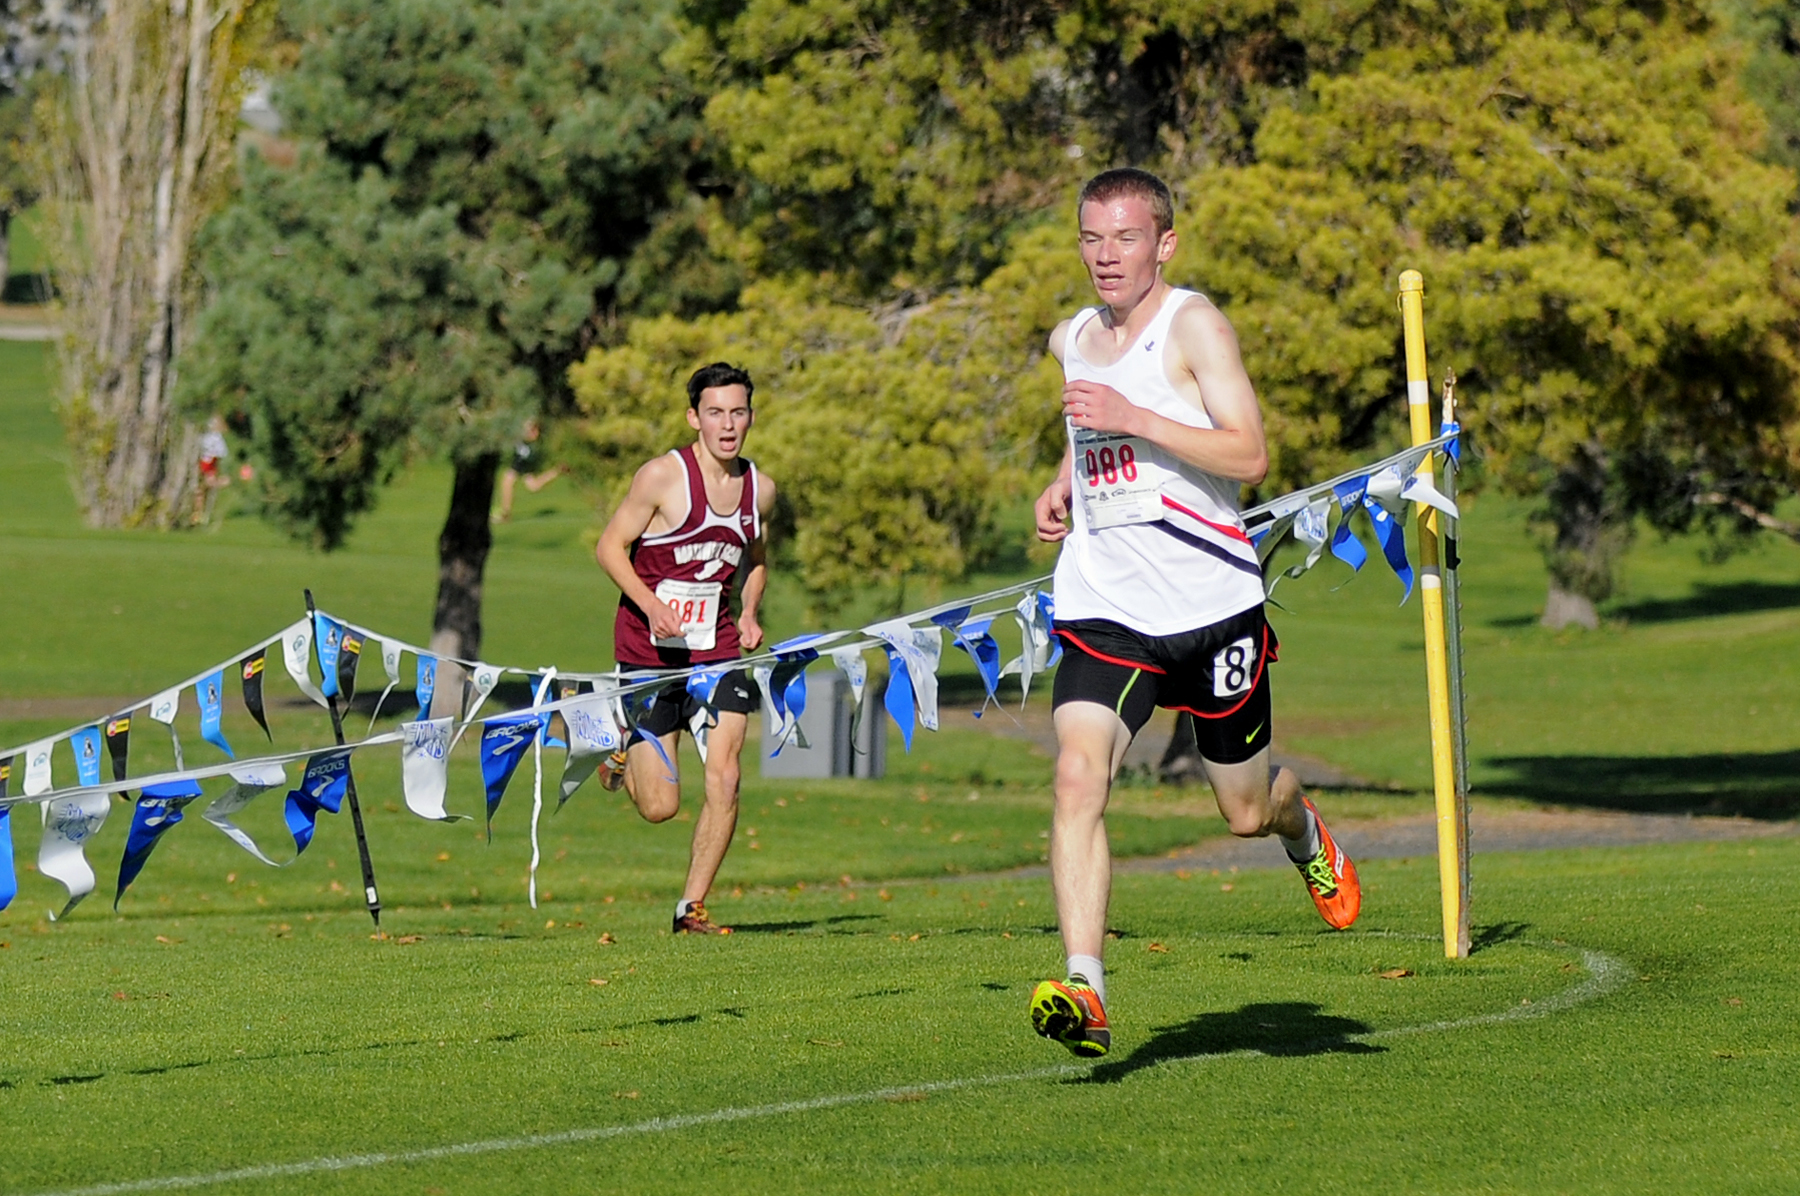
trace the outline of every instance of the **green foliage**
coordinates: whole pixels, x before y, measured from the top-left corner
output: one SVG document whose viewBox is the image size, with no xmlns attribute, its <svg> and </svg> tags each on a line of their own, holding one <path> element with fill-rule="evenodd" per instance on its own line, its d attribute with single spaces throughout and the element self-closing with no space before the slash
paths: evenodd
<svg viewBox="0 0 1800 1196">
<path fill-rule="evenodd" d="M 1390 289 L 1401 268 L 1420 268 L 1427 279 L 1428 340 L 1435 366 L 1454 366 L 1475 434 L 1505 482 L 1523 492 L 1539 492 L 1583 453 L 1599 460 L 1625 496 L 1613 519 L 1641 511 L 1666 528 L 1688 525 L 1704 492 L 1735 494 L 1765 508 L 1800 475 L 1795 436 L 1794 227 L 1786 212 L 1793 176 L 1755 161 L 1764 125 L 1732 83 L 1732 60 L 1704 37 L 1670 22 L 1602 42 L 1551 32 L 1508 36 L 1483 62 L 1438 67 L 1393 51 L 1382 68 L 1315 80 L 1309 105 L 1273 110 L 1257 134 L 1257 164 L 1188 178 L 1189 227 L 1204 230 L 1205 281 L 1242 333 L 1251 370 L 1269 403 L 1278 478 L 1315 474 L 1335 454 L 1397 439 L 1401 378 Z"/>
<path fill-rule="evenodd" d="M 1066 5 L 870 0 L 751 0 L 739 6 L 692 4 L 677 56 L 709 96 L 705 120 L 732 171 L 730 250 L 755 274 L 815 273 L 856 294 L 886 298 L 978 282 L 1003 261 L 1007 237 L 1035 212 L 1062 198 L 1065 185 L 1077 177 L 1079 148 L 1067 59 L 1055 34 Z"/>
<path fill-rule="evenodd" d="M 758 422 L 749 453 L 779 481 L 787 504 L 782 530 L 792 529 L 791 559 L 819 603 L 827 605 L 858 585 L 894 583 L 912 575 L 957 576 L 992 556 L 997 507 L 1021 491 L 1027 470 L 1047 452 L 1059 452 L 1058 373 L 1042 352 L 1049 329 L 1086 282 L 1066 257 L 1052 273 L 1039 273 L 1042 251 L 1061 235 L 1043 229 L 1024 239 L 1020 259 L 977 287 L 917 307 L 866 309 L 832 302 L 822 287 L 797 281 L 765 281 L 745 291 L 738 311 L 689 321 L 668 317 L 634 322 L 623 346 L 596 349 L 571 372 L 577 400 L 589 417 L 581 429 L 593 471 L 616 487 L 644 460 L 690 439 L 682 385 L 693 368 L 719 358 L 743 364 L 757 381 Z"/>
<path fill-rule="evenodd" d="M 1744 87 L 1766 113 L 1769 124 L 1766 152 L 1770 160 L 1793 169 L 1800 168 L 1800 6 L 1785 0 L 1727 0 L 1719 6 L 1726 16 L 1728 31 L 1747 46 L 1741 77 Z"/>
<path fill-rule="evenodd" d="M 200 341 L 184 362 L 184 396 L 191 409 L 242 412 L 258 455 L 270 466 L 267 498 L 284 522 L 333 547 L 407 453 L 422 448 L 472 462 L 509 444 L 524 414 L 565 401 L 564 369 L 597 332 L 596 307 L 609 299 L 633 248 L 649 229 L 683 163 L 693 124 L 686 96 L 656 63 L 671 34 L 658 0 L 595 6 L 570 0 L 511 0 L 472 4 L 454 0 L 309 0 L 283 13 L 302 45 L 295 71 L 278 82 L 275 102 L 302 150 L 289 170 L 247 159 L 244 194 L 209 236 L 208 268 L 214 290 Z"/>
</svg>

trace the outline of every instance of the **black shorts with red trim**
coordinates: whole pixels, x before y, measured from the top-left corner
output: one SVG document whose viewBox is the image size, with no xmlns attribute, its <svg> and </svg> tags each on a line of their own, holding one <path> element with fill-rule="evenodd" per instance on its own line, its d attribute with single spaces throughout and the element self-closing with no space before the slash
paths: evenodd
<svg viewBox="0 0 1800 1196">
<path fill-rule="evenodd" d="M 1108 620 L 1089 619 L 1058 621 L 1054 629 L 1066 649 L 1054 681 L 1053 708 L 1075 701 L 1098 703 L 1114 710 L 1135 738 L 1158 706 L 1194 715 L 1199 754 L 1213 763 L 1234 764 L 1248 760 L 1269 746 L 1271 736 L 1269 664 L 1278 659 L 1278 641 L 1261 604 L 1209 626 L 1169 636 L 1149 636 Z"/>
</svg>

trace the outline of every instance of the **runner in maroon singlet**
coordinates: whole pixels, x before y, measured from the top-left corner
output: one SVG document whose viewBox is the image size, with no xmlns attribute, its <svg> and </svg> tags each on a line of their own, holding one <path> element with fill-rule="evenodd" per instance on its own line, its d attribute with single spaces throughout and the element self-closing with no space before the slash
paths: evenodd
<svg viewBox="0 0 1800 1196">
<path fill-rule="evenodd" d="M 596 559 L 622 591 L 615 627 L 615 656 L 623 670 L 667 669 L 730 661 L 761 646 L 764 635 L 756 617 L 766 581 L 763 522 L 775 503 L 775 483 L 739 454 L 753 419 L 753 384 L 747 372 L 722 362 L 698 370 L 688 381 L 689 422 L 699 435 L 695 443 L 652 460 L 638 470 L 628 494 L 599 538 Z M 675 933 L 730 933 L 709 918 L 704 903 L 736 826 L 741 752 L 760 693 L 746 670 L 726 671 L 713 694 L 710 711 L 677 679 L 659 691 L 623 753 L 615 753 L 602 776 L 609 789 L 623 784 L 644 819 L 661 823 L 678 813 L 680 797 L 676 745 L 680 729 L 709 726 L 705 754 L 705 802 L 695 825 L 686 885 L 674 916 Z M 660 739 L 661 751 L 644 736 Z M 733 618 L 734 597 L 742 612 Z"/>
</svg>

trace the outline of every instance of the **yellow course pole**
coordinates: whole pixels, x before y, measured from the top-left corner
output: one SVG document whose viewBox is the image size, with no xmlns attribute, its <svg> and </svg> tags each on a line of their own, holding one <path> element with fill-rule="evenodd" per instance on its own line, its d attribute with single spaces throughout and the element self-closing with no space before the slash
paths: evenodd
<svg viewBox="0 0 1800 1196">
<path fill-rule="evenodd" d="M 1438 514 L 1432 507 L 1417 503 L 1420 595 L 1423 613 L 1445 956 L 1465 959 L 1469 952 L 1469 936 L 1463 818 L 1456 792 Z M 1424 335 L 1422 274 L 1407 269 L 1399 277 L 1399 301 L 1403 322 L 1411 437 L 1415 445 L 1432 439 L 1431 410 Z M 1427 455 L 1417 470 L 1428 483 L 1436 479 L 1431 455 Z"/>
</svg>

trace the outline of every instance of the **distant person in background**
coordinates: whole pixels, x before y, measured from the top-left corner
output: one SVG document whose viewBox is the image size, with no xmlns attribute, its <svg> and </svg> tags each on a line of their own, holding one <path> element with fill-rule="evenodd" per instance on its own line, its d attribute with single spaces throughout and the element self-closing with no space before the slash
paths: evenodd
<svg viewBox="0 0 1800 1196">
<path fill-rule="evenodd" d="M 200 442 L 198 465 L 200 476 L 195 492 L 195 501 L 192 522 L 197 526 L 205 522 L 207 502 L 213 491 L 230 484 L 230 478 L 223 468 L 223 464 L 230 450 L 224 435 L 225 422 L 222 416 L 215 414 L 210 419 Z"/>
<path fill-rule="evenodd" d="M 502 475 L 500 508 L 493 518 L 494 522 L 510 522 L 516 485 L 522 474 L 526 489 L 535 494 L 565 473 L 564 466 L 557 465 L 538 473 L 528 472 L 537 459 L 541 427 L 537 418 L 527 418 L 522 428 L 520 440 L 515 446 L 512 462 Z"/>
</svg>

